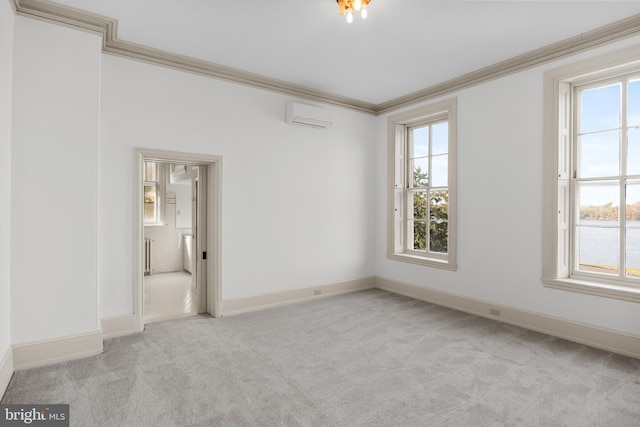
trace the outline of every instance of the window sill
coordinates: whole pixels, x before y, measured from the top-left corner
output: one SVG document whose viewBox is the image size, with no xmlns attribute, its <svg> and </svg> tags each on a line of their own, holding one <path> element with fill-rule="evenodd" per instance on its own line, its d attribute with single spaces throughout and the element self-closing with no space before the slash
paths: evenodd
<svg viewBox="0 0 640 427">
<path fill-rule="evenodd" d="M 392 254 L 387 254 L 388 259 L 396 261 L 406 262 L 420 265 L 425 266 L 439 268 L 447 270 L 456 271 L 457 269 L 457 265 L 444 260 L 437 259 L 433 258 L 429 258 L 407 254 L 401 254 L 396 253 Z"/>
<path fill-rule="evenodd" d="M 584 280 L 572 279 L 543 279 L 543 284 L 545 287 L 568 291 L 621 300 L 638 303 L 640 303 L 640 288 L 629 286 Z"/>
</svg>

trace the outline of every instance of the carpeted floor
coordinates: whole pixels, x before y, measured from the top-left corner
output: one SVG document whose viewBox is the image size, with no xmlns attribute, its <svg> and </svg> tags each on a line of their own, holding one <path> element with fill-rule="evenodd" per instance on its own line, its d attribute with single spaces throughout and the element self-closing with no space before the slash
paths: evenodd
<svg viewBox="0 0 640 427">
<path fill-rule="evenodd" d="M 71 426 L 567 426 L 640 426 L 640 361 L 378 290 L 371 290 L 219 319 L 199 316 L 147 325 L 144 333 L 106 340 L 104 354 L 85 359 L 16 373 L 1 403 L 70 403 Z"/>
</svg>

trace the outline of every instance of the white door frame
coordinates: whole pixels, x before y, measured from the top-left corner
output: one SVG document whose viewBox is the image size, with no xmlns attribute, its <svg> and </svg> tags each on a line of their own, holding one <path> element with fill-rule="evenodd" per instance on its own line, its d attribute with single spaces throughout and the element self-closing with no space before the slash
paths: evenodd
<svg viewBox="0 0 640 427">
<path fill-rule="evenodd" d="M 144 232 L 143 224 L 144 218 L 143 193 L 143 165 L 145 159 L 154 159 L 167 162 L 184 163 L 203 166 L 207 166 L 207 208 L 207 228 L 206 233 L 207 263 L 206 298 L 206 312 L 215 317 L 222 317 L 221 260 L 221 250 L 222 238 L 221 234 L 222 168 L 222 156 L 137 148 L 135 195 L 135 207 L 136 207 L 134 228 L 135 238 L 135 246 L 134 250 L 135 258 L 134 270 L 135 274 L 135 316 L 143 322 L 143 254 Z M 203 252 L 199 251 L 196 255 L 201 262 Z"/>
</svg>

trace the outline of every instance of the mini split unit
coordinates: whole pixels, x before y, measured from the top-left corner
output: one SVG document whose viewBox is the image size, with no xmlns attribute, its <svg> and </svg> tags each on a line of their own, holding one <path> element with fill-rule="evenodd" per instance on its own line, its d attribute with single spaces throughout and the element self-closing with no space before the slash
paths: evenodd
<svg viewBox="0 0 640 427">
<path fill-rule="evenodd" d="M 288 123 L 319 129 L 329 129 L 333 123 L 333 115 L 331 111 L 326 110 L 309 105 L 292 102 L 288 102 L 286 109 L 286 122 Z"/>
</svg>

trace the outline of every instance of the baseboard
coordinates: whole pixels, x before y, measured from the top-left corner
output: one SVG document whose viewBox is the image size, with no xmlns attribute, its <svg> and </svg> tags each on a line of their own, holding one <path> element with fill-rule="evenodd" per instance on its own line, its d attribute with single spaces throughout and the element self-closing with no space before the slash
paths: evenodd
<svg viewBox="0 0 640 427">
<path fill-rule="evenodd" d="M 1 400 L 8 386 L 14 371 L 13 366 L 13 354 L 12 349 L 10 346 L 0 362 L 0 400 Z"/>
<path fill-rule="evenodd" d="M 22 370 L 80 358 L 87 357 L 101 353 L 103 350 L 103 334 L 101 330 L 89 333 L 76 335 L 24 344 L 13 345 L 13 363 L 15 371 Z"/>
<path fill-rule="evenodd" d="M 581 323 L 490 302 L 402 282 L 379 276 L 376 279 L 376 287 L 391 292 L 495 320 L 569 340 L 631 357 L 640 358 L 640 336 Z M 492 311 L 500 315 L 493 315 Z"/>
<path fill-rule="evenodd" d="M 125 315 L 101 319 L 101 325 L 103 336 L 103 338 L 109 338 L 141 332 L 144 330 L 144 322 L 141 316 L 137 316 L 133 314 Z"/>
<path fill-rule="evenodd" d="M 186 271 L 181 267 L 177 269 L 175 268 L 156 269 L 152 269 L 151 272 L 150 276 L 153 276 L 158 274 L 173 273 Z"/>
<path fill-rule="evenodd" d="M 375 288 L 375 276 L 362 278 L 334 283 L 270 293 L 224 300 L 222 304 L 223 312 L 224 316 L 243 313 L 253 311 L 319 298 Z"/>
</svg>

